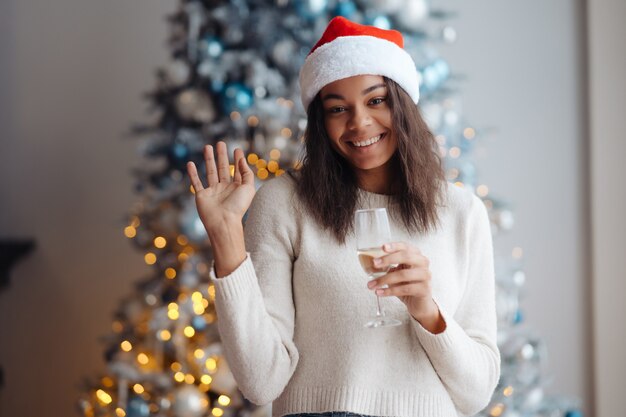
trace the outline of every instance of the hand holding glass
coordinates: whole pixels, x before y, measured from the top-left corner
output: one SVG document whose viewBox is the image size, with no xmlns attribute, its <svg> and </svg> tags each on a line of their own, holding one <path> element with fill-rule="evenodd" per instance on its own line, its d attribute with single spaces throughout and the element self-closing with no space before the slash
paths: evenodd
<svg viewBox="0 0 626 417">
<path fill-rule="evenodd" d="M 375 268 L 373 260 L 386 254 L 381 247 L 392 240 L 387 212 L 385 208 L 371 209 L 357 210 L 355 213 L 355 230 L 357 245 L 357 252 L 361 266 L 368 275 L 370 280 L 375 279 L 386 274 L 391 267 Z M 377 314 L 364 325 L 370 328 L 392 326 L 396 326 L 402 323 L 398 320 L 386 317 L 380 306 L 380 298 L 377 294 Z"/>
</svg>

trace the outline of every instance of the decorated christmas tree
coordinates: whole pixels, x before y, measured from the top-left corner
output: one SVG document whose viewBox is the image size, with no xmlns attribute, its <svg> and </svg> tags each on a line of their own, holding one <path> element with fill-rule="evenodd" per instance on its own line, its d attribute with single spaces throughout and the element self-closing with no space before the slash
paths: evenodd
<svg viewBox="0 0 626 417">
<path fill-rule="evenodd" d="M 269 406 L 257 406 L 247 401 L 239 392 L 224 357 L 217 330 L 213 287 L 210 282 L 211 250 L 204 227 L 198 217 L 185 166 L 190 159 L 203 169 L 202 148 L 223 139 L 228 145 L 230 155 L 235 148 L 242 148 L 256 175 L 258 185 L 291 169 L 298 169 L 302 154 L 301 139 L 307 120 L 299 98 L 298 72 L 306 56 L 332 16 L 341 15 L 355 21 L 404 32 L 406 50 L 412 55 L 420 73 L 420 107 L 437 140 L 448 180 L 479 195 L 488 208 L 495 236 L 512 228 L 513 216 L 505 202 L 490 195 L 487 185 L 479 183 L 472 153 L 485 130 L 473 127 L 462 115 L 459 78 L 437 52 L 439 44 L 455 42 L 454 14 L 424 0 L 196 0 L 181 1 L 179 10 L 169 17 L 171 62 L 157 71 L 156 87 L 148 94 L 152 120 L 134 127 L 143 161 L 134 173 L 138 201 L 131 209 L 123 232 L 144 255 L 152 275 L 137 284 L 136 291 L 120 303 L 112 325 L 112 333 L 105 338 L 107 374 L 85 381 L 84 393 L 79 402 L 80 411 L 85 417 L 99 416 L 137 417 L 270 416 Z M 486 416 L 573 416 L 580 415 L 572 401 L 544 397 L 541 367 L 546 349 L 542 342 L 517 325 L 523 320 L 518 298 L 524 279 L 519 249 L 510 256 L 496 258 L 497 302 L 499 321 L 499 342 L 502 354 L 502 378 L 489 406 L 480 414 Z"/>
</svg>

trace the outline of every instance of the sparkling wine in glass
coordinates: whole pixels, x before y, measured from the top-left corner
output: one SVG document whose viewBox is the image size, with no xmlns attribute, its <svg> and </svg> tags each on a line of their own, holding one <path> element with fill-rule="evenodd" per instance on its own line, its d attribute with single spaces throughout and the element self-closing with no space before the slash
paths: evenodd
<svg viewBox="0 0 626 417">
<path fill-rule="evenodd" d="M 357 245 L 357 252 L 360 264 L 370 280 L 375 279 L 386 274 L 391 267 L 380 268 L 376 268 L 373 262 L 374 258 L 380 257 L 386 254 L 381 247 L 392 240 L 387 212 L 384 208 L 356 210 L 355 214 L 355 230 Z M 371 328 L 391 326 L 396 326 L 402 324 L 399 320 L 386 317 L 380 305 L 380 297 L 376 295 L 377 305 L 377 311 L 375 316 L 368 320 L 365 326 Z"/>
</svg>

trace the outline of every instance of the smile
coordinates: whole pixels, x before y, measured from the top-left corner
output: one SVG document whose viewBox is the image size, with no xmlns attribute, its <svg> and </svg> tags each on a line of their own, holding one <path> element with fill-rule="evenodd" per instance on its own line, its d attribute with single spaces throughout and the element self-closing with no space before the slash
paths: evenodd
<svg viewBox="0 0 626 417">
<path fill-rule="evenodd" d="M 381 134 L 374 137 L 367 139 L 363 141 L 356 142 L 352 141 L 353 142 L 349 142 L 352 146 L 359 147 L 365 147 L 370 146 L 378 142 L 383 138 L 385 134 Z"/>
</svg>

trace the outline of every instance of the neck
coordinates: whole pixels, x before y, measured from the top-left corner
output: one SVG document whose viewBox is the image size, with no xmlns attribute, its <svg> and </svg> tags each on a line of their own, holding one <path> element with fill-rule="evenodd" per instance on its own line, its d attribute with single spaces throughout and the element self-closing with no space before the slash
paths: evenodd
<svg viewBox="0 0 626 417">
<path fill-rule="evenodd" d="M 374 169 L 364 170 L 355 169 L 355 174 L 357 178 L 358 187 L 365 191 L 371 192 L 373 193 L 390 195 L 395 193 L 397 187 L 393 180 L 393 169 L 394 165 L 392 159 L 385 164 Z"/>
</svg>

